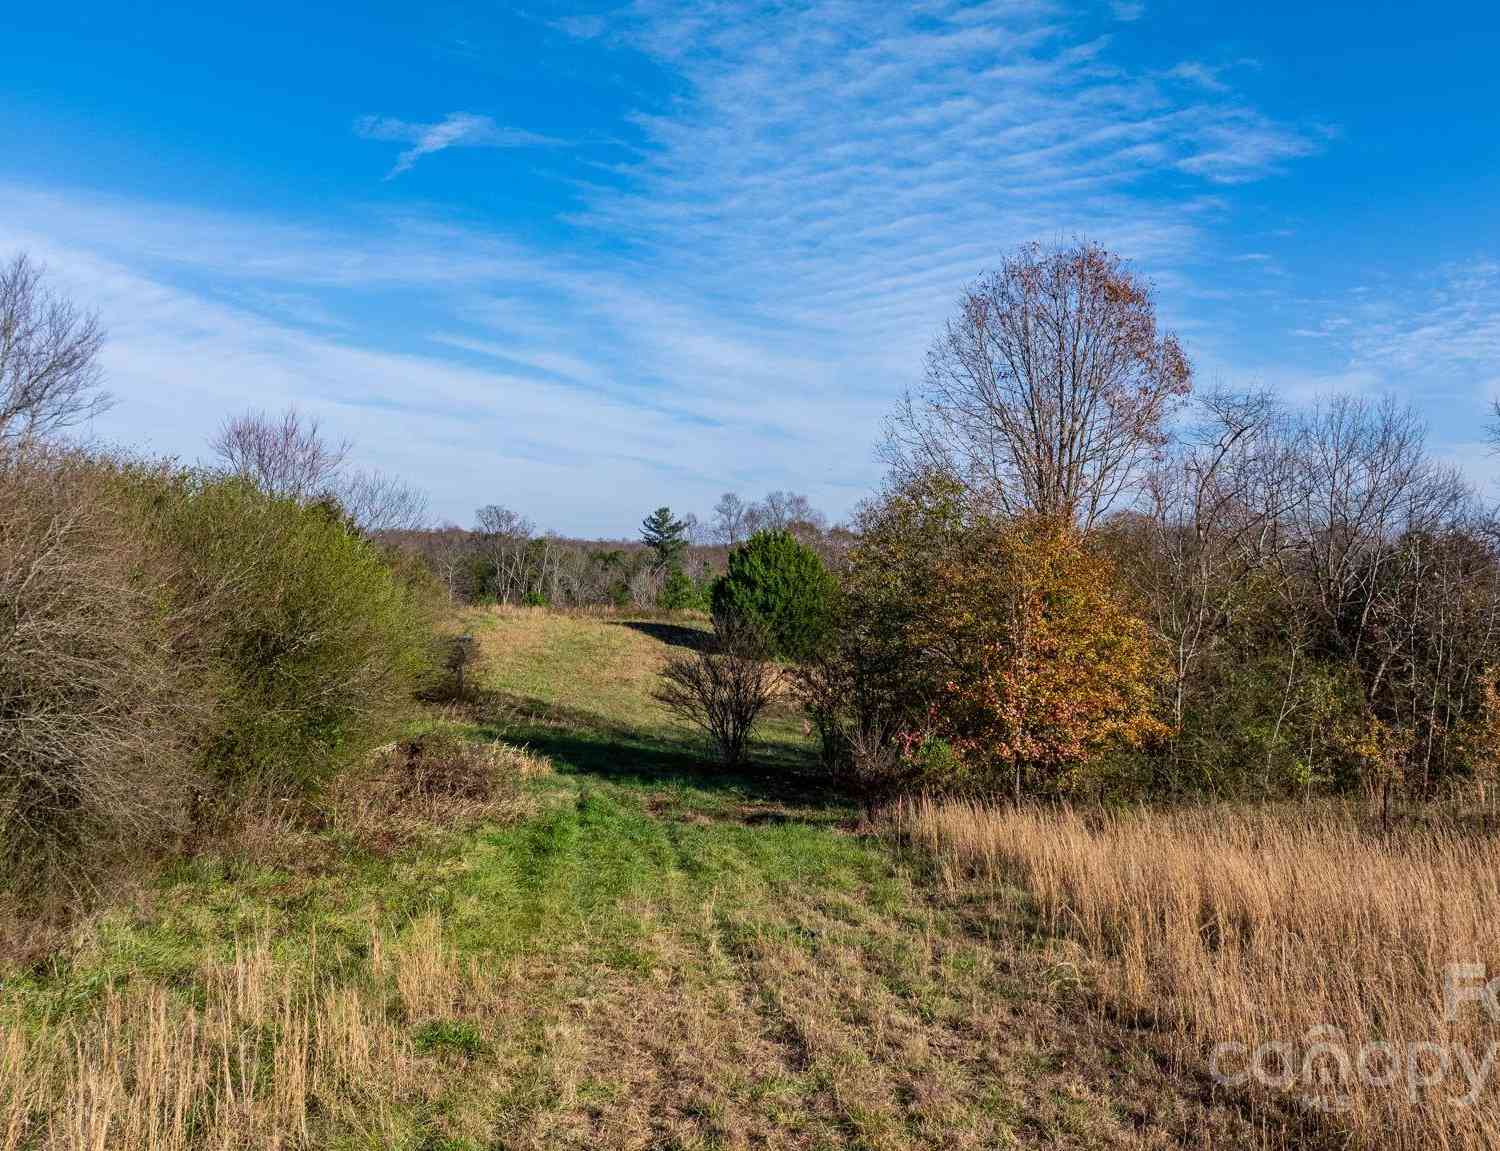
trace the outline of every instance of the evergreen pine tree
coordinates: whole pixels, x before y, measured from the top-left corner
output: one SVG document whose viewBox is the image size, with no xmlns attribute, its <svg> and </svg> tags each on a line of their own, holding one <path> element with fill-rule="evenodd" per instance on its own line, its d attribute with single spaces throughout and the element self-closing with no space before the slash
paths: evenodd
<svg viewBox="0 0 1500 1151">
<path fill-rule="evenodd" d="M 654 567 L 667 573 L 680 570 L 681 561 L 687 547 L 686 525 L 683 521 L 675 519 L 669 507 L 661 506 L 642 521 L 641 539 L 654 553 Z"/>
</svg>

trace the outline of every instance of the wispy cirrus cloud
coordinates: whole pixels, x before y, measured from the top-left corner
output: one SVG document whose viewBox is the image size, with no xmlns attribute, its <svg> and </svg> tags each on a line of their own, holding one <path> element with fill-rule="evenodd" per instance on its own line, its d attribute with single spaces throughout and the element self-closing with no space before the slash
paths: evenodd
<svg viewBox="0 0 1500 1151">
<path fill-rule="evenodd" d="M 408 121 L 389 117 L 365 116 L 355 121 L 355 133 L 365 139 L 410 144 L 400 154 L 385 178 L 391 179 L 411 169 L 421 157 L 457 147 L 511 148 L 556 145 L 561 141 L 522 129 L 499 125 L 489 116 L 460 111 L 450 113 L 438 121 L 428 123 Z"/>
<path fill-rule="evenodd" d="M 1226 211 L 1219 189 L 1271 177 L 1324 142 L 1318 129 L 1276 121 L 1259 111 L 1216 72 L 1211 86 L 1179 83 L 1116 61 L 1108 38 L 1079 36 L 1065 11 L 1051 5 L 935 2 L 913 7 L 820 0 L 792 6 L 736 0 L 691 9 L 643 0 L 610 19 L 611 35 L 653 57 L 682 78 L 684 93 L 668 107 L 636 116 L 644 141 L 638 160 L 614 167 L 577 217 L 580 223 L 632 241 L 641 255 L 715 298 L 867 348 L 882 343 L 910 365 L 961 286 L 1017 242 L 1083 233 L 1102 239 L 1169 278 L 1175 266 L 1202 253 Z"/>
<path fill-rule="evenodd" d="M 1396 283 L 1383 277 L 1333 297 L 1298 300 L 1302 320 L 1285 333 L 1303 350 L 1328 364 L 1325 371 L 1296 373 L 1287 391 L 1295 400 L 1307 402 L 1340 390 L 1396 394 L 1422 403 L 1441 439 L 1462 448 L 1474 436 L 1479 416 L 1500 394 L 1500 262 L 1489 256 L 1439 267 Z M 1478 471 L 1486 476 L 1496 474 L 1500 467 L 1492 460 Z"/>
<path fill-rule="evenodd" d="M 1229 90 L 1229 86 L 1221 77 L 1222 69 L 1199 61 L 1184 61 L 1163 73 L 1168 78 L 1196 85 L 1211 92 L 1224 92 Z"/>
<path fill-rule="evenodd" d="M 1346 332 L 1352 358 L 1363 364 L 1380 366 L 1395 379 L 1432 381 L 1443 380 L 1466 390 L 1477 389 L 1487 394 L 1500 391 L 1500 260 L 1478 259 L 1441 268 L 1432 282 L 1398 294 L 1381 293 L 1379 298 L 1359 304 L 1347 313 L 1330 317 L 1334 330 Z"/>
<path fill-rule="evenodd" d="M 631 148 L 591 154 L 593 180 L 574 186 L 565 242 L 543 246 L 503 226 L 455 225 L 428 209 L 350 218 L 338 227 L 194 212 L 181 206 L 0 194 L 0 228 L 29 226 L 39 251 L 55 250 L 88 299 L 111 283 L 100 305 L 112 327 L 112 387 L 149 421 L 189 409 L 210 422 L 248 393 L 266 407 L 292 396 L 371 448 L 377 465 L 423 478 L 441 512 L 461 519 L 488 497 L 472 490 L 475 474 L 540 520 L 573 531 L 619 530 L 670 492 L 673 505 L 705 508 L 722 489 L 800 488 L 838 516 L 875 480 L 879 417 L 921 366 L 923 350 L 962 287 L 1019 241 L 1088 234 L 1137 259 L 1162 285 L 1180 289 L 1217 244 L 1238 187 L 1269 177 L 1322 144 L 1315 129 L 1270 119 L 1216 72 L 1214 85 L 1132 69 L 1054 4 L 932 1 L 916 6 L 817 0 L 793 5 L 734 0 L 689 7 L 642 0 L 607 17 L 564 26 L 596 49 L 643 54 L 673 78 L 668 97 L 640 95 L 629 117 Z M 466 111 L 429 121 L 368 117 L 355 124 L 360 136 L 403 146 L 389 177 L 448 147 L 537 147 L 557 142 Z M 181 415 L 165 449 L 192 452 L 202 439 Z M 1180 290 L 1163 300 L 1176 324 L 1186 319 Z M 129 439 L 145 424 L 113 424 Z"/>
</svg>

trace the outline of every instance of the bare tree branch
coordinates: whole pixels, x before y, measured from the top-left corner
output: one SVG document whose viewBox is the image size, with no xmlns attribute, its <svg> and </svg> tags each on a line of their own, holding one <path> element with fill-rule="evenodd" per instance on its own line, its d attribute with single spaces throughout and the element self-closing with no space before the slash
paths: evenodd
<svg viewBox="0 0 1500 1151">
<path fill-rule="evenodd" d="M 958 317 L 949 322 L 930 352 L 924 384 L 906 397 L 887 425 L 886 456 L 900 475 L 941 469 L 963 480 L 972 496 L 1009 514 L 1028 512 L 1071 520 L 1088 529 L 1112 506 L 1166 441 L 1166 418 L 1190 389 L 1191 369 L 1175 335 L 1158 331 L 1151 289 L 1110 252 L 1089 242 L 1066 247 L 1025 246 L 967 292 Z"/>
<path fill-rule="evenodd" d="M 241 476 L 273 496 L 301 502 L 336 494 L 337 483 L 352 446 L 348 440 L 330 442 L 323 437 L 317 417 L 304 417 L 293 407 L 276 417 L 264 411 L 250 412 L 226 419 L 209 444 L 229 472 Z"/>
<path fill-rule="evenodd" d="M 46 437 L 84 422 L 109 406 L 109 397 L 99 389 L 101 374 L 97 361 L 104 337 L 96 315 L 79 311 L 71 302 L 47 289 L 42 270 L 21 253 L 0 269 L 0 443 Z"/>
</svg>

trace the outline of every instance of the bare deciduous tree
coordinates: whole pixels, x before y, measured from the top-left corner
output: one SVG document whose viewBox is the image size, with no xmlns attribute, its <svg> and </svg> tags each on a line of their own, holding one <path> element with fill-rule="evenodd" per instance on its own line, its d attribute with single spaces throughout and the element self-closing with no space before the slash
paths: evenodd
<svg viewBox="0 0 1500 1151">
<path fill-rule="evenodd" d="M 333 492 L 348 517 L 360 530 L 368 535 L 397 531 L 408 531 L 418 528 L 427 514 L 427 499 L 425 494 L 394 477 L 375 470 L 357 470 L 337 478 Z"/>
<path fill-rule="evenodd" d="M 929 354 L 924 383 L 908 395 L 887 426 L 886 456 L 899 472 L 946 471 L 962 479 L 976 497 L 1009 514 L 1031 512 L 1092 526 L 1138 476 L 1143 465 L 1166 441 L 1166 422 L 1176 403 L 1190 391 L 1191 369 L 1176 336 L 1158 329 L 1151 287 L 1129 270 L 1119 257 L 1090 242 L 1064 247 L 1025 246 L 966 292 L 958 316 L 948 323 Z"/>
<path fill-rule="evenodd" d="M 97 361 L 104 337 L 96 316 L 79 311 L 71 302 L 48 289 L 41 269 L 21 253 L 0 269 L 0 443 L 50 435 L 81 423 L 107 407 L 110 398 L 99 389 L 100 371 Z"/>
<path fill-rule="evenodd" d="M 239 476 L 274 497 L 306 502 L 331 499 L 354 526 L 367 535 L 414 530 L 419 526 L 427 511 L 426 495 L 402 481 L 376 470 L 350 469 L 348 465 L 352 444 L 347 440 L 332 441 L 325 437 L 319 421 L 290 407 L 278 415 L 252 411 L 224 420 L 209 445 L 228 473 Z"/>
<path fill-rule="evenodd" d="M 230 472 L 243 477 L 273 496 L 306 502 L 333 493 L 352 446 L 348 440 L 332 442 L 324 438 L 317 417 L 304 417 L 293 407 L 275 417 L 264 411 L 250 412 L 224 420 L 209 446 Z"/>
<path fill-rule="evenodd" d="M 826 525 L 826 518 L 813 507 L 805 495 L 783 490 L 775 490 L 767 493 L 764 499 L 750 505 L 745 511 L 745 526 L 748 534 L 763 531 L 784 531 L 802 527 L 817 533 L 822 531 Z"/>
<path fill-rule="evenodd" d="M 504 602 L 519 602 L 526 593 L 525 578 L 529 545 L 535 533 L 535 526 L 530 520 L 500 505 L 487 505 L 476 512 L 476 531 L 479 536 L 479 550 L 494 568 L 497 598 Z"/>
<path fill-rule="evenodd" d="M 1267 562 L 1278 539 L 1275 529 L 1289 497 L 1285 481 L 1284 438 L 1279 436 L 1278 413 L 1273 398 L 1265 393 L 1241 395 L 1215 391 L 1202 399 L 1203 418 L 1184 444 L 1158 461 L 1145 481 L 1146 524 L 1153 538 L 1131 569 L 1146 610 L 1146 618 L 1166 651 L 1171 669 L 1171 715 L 1174 734 L 1181 734 L 1188 689 L 1196 669 L 1232 618 L 1248 577 Z"/>
<path fill-rule="evenodd" d="M 711 531 L 715 541 L 727 547 L 735 547 L 745 539 L 748 534 L 746 527 L 747 508 L 741 497 L 732 492 L 726 492 L 719 499 L 712 510 Z"/>
<path fill-rule="evenodd" d="M 1368 624 L 1377 604 L 1374 589 L 1401 554 L 1392 545 L 1404 534 L 1437 532 L 1466 499 L 1465 483 L 1453 469 L 1436 463 L 1426 451 L 1426 427 L 1411 407 L 1392 398 L 1375 403 L 1356 397 L 1340 395 L 1301 420 L 1293 445 L 1295 499 L 1290 502 L 1287 529 L 1293 533 L 1300 564 L 1311 585 L 1313 601 L 1333 635 L 1340 636 L 1346 655 L 1358 663 L 1369 632 Z M 1377 674 L 1371 688 L 1378 691 L 1383 671 Z"/>
<path fill-rule="evenodd" d="M 457 601 L 462 590 L 461 583 L 465 564 L 474 551 L 473 544 L 468 533 L 455 524 L 446 523 L 431 533 L 428 549 L 429 561 L 438 577 L 444 583 L 450 604 Z"/>
</svg>

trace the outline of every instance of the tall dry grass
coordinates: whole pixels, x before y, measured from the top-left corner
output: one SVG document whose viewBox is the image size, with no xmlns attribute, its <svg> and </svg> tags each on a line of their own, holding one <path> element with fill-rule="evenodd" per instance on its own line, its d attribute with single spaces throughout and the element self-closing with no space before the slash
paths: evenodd
<svg viewBox="0 0 1500 1151">
<path fill-rule="evenodd" d="M 1215 1071 L 1255 1106 L 1289 1102 L 1324 1114 L 1359 1145 L 1402 1148 L 1489 1148 L 1500 1146 L 1500 1057 L 1484 1062 L 1500 1041 L 1500 1020 L 1480 1001 L 1447 1008 L 1445 985 L 1452 964 L 1480 965 L 1459 977 L 1467 987 L 1500 974 L 1500 841 L 1490 834 L 1431 826 L 1382 835 L 1342 809 L 1206 809 L 1112 814 L 988 807 L 961 801 L 914 800 L 892 812 L 892 828 L 902 840 L 929 853 L 952 886 L 1018 886 L 1028 893 L 1048 931 L 1075 941 L 1089 959 L 1106 1004 L 1160 1024 L 1182 1058 L 1199 1071 Z"/>
<path fill-rule="evenodd" d="M 112 989 L 86 1019 L 69 1027 L 28 1028 L 0 1022 L 0 1151 L 176 1151 L 180 1149 L 283 1148 L 322 1146 L 341 1139 L 360 1146 L 397 1146 L 410 1138 L 409 1121 L 396 1107 L 438 1096 L 445 1071 L 413 1046 L 414 1024 L 446 1017 L 487 996 L 484 972 L 460 963 L 443 942 L 439 923 L 419 920 L 399 943 L 372 931 L 367 963 L 347 978 L 317 980 L 275 956 L 267 938 L 251 940 L 228 961 L 200 971 L 191 997 L 151 985 Z"/>
</svg>

